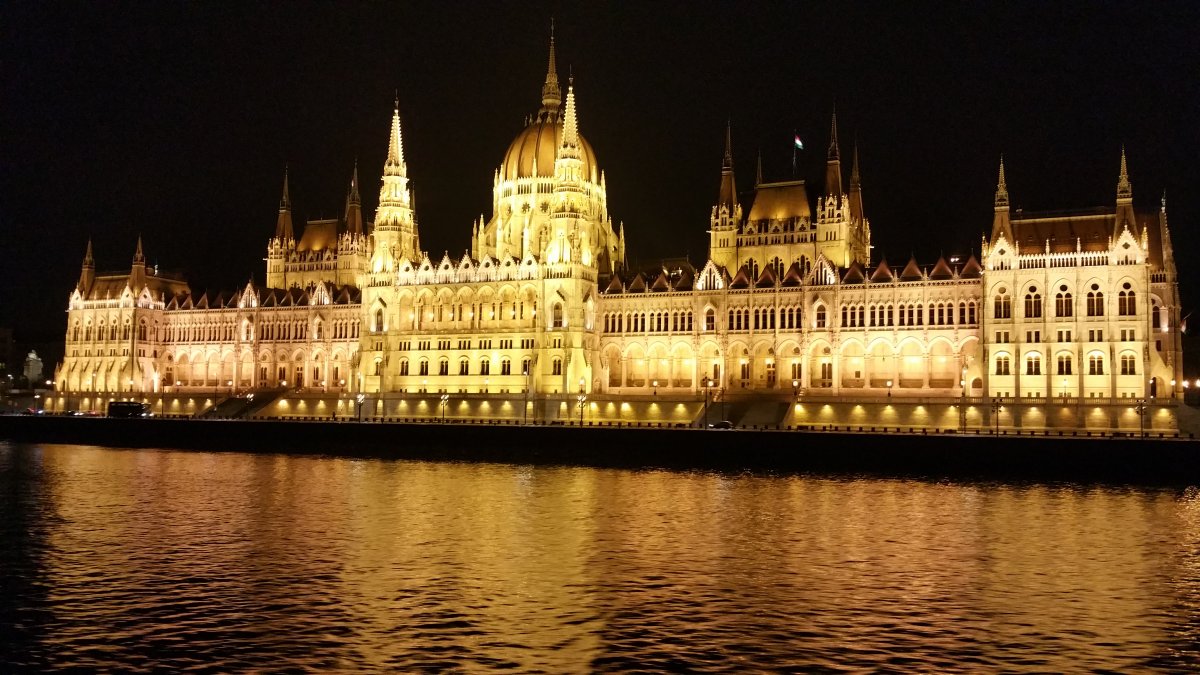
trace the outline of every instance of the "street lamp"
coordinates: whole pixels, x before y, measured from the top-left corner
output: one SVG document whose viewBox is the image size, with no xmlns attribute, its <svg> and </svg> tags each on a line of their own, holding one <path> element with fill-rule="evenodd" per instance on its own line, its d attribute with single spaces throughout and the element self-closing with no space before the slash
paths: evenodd
<svg viewBox="0 0 1200 675">
<path fill-rule="evenodd" d="M 708 429 L 708 415 L 709 393 L 709 389 L 712 383 L 710 379 L 706 376 L 703 381 L 704 393 L 704 429 Z"/>
<path fill-rule="evenodd" d="M 1145 438 L 1145 414 L 1147 410 L 1146 399 L 1138 399 L 1136 404 L 1135 409 L 1139 417 L 1139 421 L 1140 437 Z"/>
<path fill-rule="evenodd" d="M 1068 387 L 1068 380 L 1063 377 L 1062 382 L 1061 394 L 1064 401 L 1068 398 L 1067 385 Z"/>
<path fill-rule="evenodd" d="M 893 380 L 889 379 L 886 381 L 887 391 L 887 397 L 890 399 L 892 395 Z"/>
<path fill-rule="evenodd" d="M 446 410 L 448 403 L 449 397 L 448 393 L 444 393 L 440 396 L 441 406 L 441 410 L 442 414 L 441 417 L 443 423 L 445 423 L 446 417 Z"/>
<path fill-rule="evenodd" d="M 794 402 L 798 401 L 799 381 L 798 379 L 792 379 L 793 394 L 793 398 Z"/>
<path fill-rule="evenodd" d="M 582 428 L 583 424 L 583 421 L 585 405 L 587 398 L 586 394 L 581 392 L 578 396 L 579 416 L 579 424 Z"/>
<path fill-rule="evenodd" d="M 995 429 L 994 433 L 998 434 L 999 417 L 999 413 L 1002 408 L 1002 406 L 999 400 L 994 398 L 991 403 L 991 411 Z"/>
<path fill-rule="evenodd" d="M 366 397 L 364 393 L 358 393 L 355 398 L 358 408 L 358 421 L 362 422 L 362 408 Z"/>
<path fill-rule="evenodd" d="M 652 384 L 653 384 L 653 395 L 655 396 L 657 395 L 658 381 L 659 380 L 655 379 Z"/>
</svg>

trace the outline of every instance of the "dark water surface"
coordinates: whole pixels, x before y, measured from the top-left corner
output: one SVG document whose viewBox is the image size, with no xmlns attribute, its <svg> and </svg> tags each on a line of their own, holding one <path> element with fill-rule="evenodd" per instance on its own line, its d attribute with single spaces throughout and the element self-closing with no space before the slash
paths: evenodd
<svg viewBox="0 0 1200 675">
<path fill-rule="evenodd" d="M 0 671 L 77 667 L 89 670 L 495 670 L 565 672 L 643 669 L 741 672 L 755 670 L 1195 670 L 1200 662 L 1200 493 L 1109 488 L 961 484 L 408 462 L 0 444 Z"/>
</svg>

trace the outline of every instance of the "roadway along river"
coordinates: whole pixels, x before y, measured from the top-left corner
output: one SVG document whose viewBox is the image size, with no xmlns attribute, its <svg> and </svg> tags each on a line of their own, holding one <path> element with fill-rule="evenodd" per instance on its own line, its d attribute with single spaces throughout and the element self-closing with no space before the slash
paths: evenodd
<svg viewBox="0 0 1200 675">
<path fill-rule="evenodd" d="M 1074 486 L 984 484 L 411 462 L 0 443 L 0 671 L 76 668 L 126 671 L 150 669 L 408 671 L 420 670 L 581 672 L 636 669 L 742 672 L 754 669 L 952 671 L 1196 670 L 1200 663 L 1200 492 Z"/>
</svg>

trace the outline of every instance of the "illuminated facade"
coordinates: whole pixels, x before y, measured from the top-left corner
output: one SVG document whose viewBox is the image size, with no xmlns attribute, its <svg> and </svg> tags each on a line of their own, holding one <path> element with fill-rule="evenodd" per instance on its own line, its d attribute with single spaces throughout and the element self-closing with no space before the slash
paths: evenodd
<svg viewBox="0 0 1200 675">
<path fill-rule="evenodd" d="M 824 179 L 814 207 L 805 181 L 765 182 L 759 169 L 748 211 L 738 199 L 729 129 L 716 200 L 709 223 L 710 259 L 698 269 L 681 260 L 647 272 L 626 266 L 624 226 L 613 226 L 597 155 L 581 133 L 573 83 L 561 94 L 552 41 L 540 108 L 510 145 L 493 177 L 492 214 L 472 224 L 469 250 L 458 256 L 431 256 L 422 249 L 397 108 L 393 114 L 375 222 L 363 218 L 357 168 L 351 179 L 343 218 L 308 222 L 296 240 L 286 174 L 276 227 L 267 249 L 266 286 L 250 284 L 230 295 L 193 297 L 184 281 L 147 270 L 139 241 L 130 273 L 96 276 L 90 244 L 77 287 L 69 299 L 66 356 L 55 377 L 62 392 L 224 393 L 265 390 L 402 398 L 442 395 L 550 398 L 581 394 L 618 400 L 755 393 L 800 401 L 1005 400 L 1017 403 L 1178 397 L 1182 390 L 1179 299 L 1164 203 L 1150 214 L 1135 211 L 1123 152 L 1114 208 L 1049 215 L 1010 213 L 1002 162 L 996 194 L 994 225 L 979 257 L 941 259 L 926 267 L 871 260 L 871 222 L 866 218 L 856 150 L 846 188 L 834 117 Z"/>
</svg>

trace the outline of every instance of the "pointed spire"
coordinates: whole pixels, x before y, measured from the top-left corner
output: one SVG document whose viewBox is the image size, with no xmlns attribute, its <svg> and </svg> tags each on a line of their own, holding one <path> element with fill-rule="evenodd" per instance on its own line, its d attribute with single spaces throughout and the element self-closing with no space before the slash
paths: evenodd
<svg viewBox="0 0 1200 675">
<path fill-rule="evenodd" d="M 1003 155 L 1001 155 L 998 176 L 998 182 L 995 197 L 995 207 L 998 209 L 1002 208 L 1007 209 L 1009 205 L 1009 197 L 1006 184 L 1006 179 Z"/>
<path fill-rule="evenodd" d="M 756 178 L 756 186 L 763 184 L 763 174 L 762 161 L 761 148 L 760 148 L 757 155 Z"/>
<path fill-rule="evenodd" d="M 345 220 L 348 232 L 355 235 L 360 235 L 364 233 L 363 228 L 363 221 L 361 209 L 361 199 L 358 186 L 357 160 L 356 158 L 348 192 L 345 214 Z"/>
<path fill-rule="evenodd" d="M 83 260 L 79 279 L 77 285 L 77 289 L 85 296 L 89 293 L 95 277 L 95 271 L 92 242 L 89 237 L 86 251 Z"/>
<path fill-rule="evenodd" d="M 827 155 L 827 159 L 832 161 L 840 159 L 840 152 L 838 140 L 836 114 L 836 104 L 832 112 L 831 123 L 831 128 L 830 143 Z"/>
<path fill-rule="evenodd" d="M 290 210 L 291 206 L 289 190 L 288 170 L 288 166 L 285 162 L 285 173 L 283 183 L 281 200 L 280 201 L 280 210 Z"/>
<path fill-rule="evenodd" d="M 291 212 L 291 205 L 289 191 L 288 167 L 285 163 L 285 172 L 275 235 L 275 239 L 284 244 L 294 241 Z"/>
<path fill-rule="evenodd" d="M 994 218 L 991 239 L 993 245 L 1002 235 L 1010 246 L 1015 246 L 1016 239 L 1011 224 L 1009 205 L 1009 196 L 1007 190 L 1003 156 L 1001 156 L 999 169 L 997 189 L 995 196 Z"/>
<path fill-rule="evenodd" d="M 548 68 L 542 91 L 542 112 L 556 112 L 561 102 L 561 90 L 558 82 L 554 32 L 554 20 L 551 19 Z"/>
<path fill-rule="evenodd" d="M 732 155 L 731 130 L 731 122 L 727 122 L 725 147 L 725 151 L 722 163 L 721 177 L 717 207 L 726 207 L 729 217 L 734 217 L 737 206 L 737 196 Z"/>
<path fill-rule="evenodd" d="M 1121 148 L 1120 171 L 1117 188 L 1117 195 L 1118 199 L 1132 199 L 1132 186 L 1129 180 L 1125 149 L 1123 144 Z"/>
<path fill-rule="evenodd" d="M 577 117 L 572 77 L 569 82 L 562 132 L 563 136 L 562 145 L 564 148 L 569 147 L 573 148 L 578 146 L 578 134 Z"/>
<path fill-rule="evenodd" d="M 840 153 L 837 135 L 836 106 L 831 117 L 831 138 L 827 156 L 827 166 L 825 187 L 826 191 L 826 196 L 836 198 L 843 194 L 842 181 L 842 176 L 840 168 Z"/>
<path fill-rule="evenodd" d="M 142 239 L 140 234 L 137 239 L 136 249 L 133 258 L 133 265 L 145 265 L 145 258 L 143 252 Z"/>
<path fill-rule="evenodd" d="M 399 168 L 404 166 L 404 160 L 400 119 L 398 109 L 398 93 L 394 105 L 394 109 L 390 133 L 388 155 L 385 163 L 385 167 L 395 167 Z"/>
<path fill-rule="evenodd" d="M 732 153 L 731 126 L 731 119 L 727 118 L 726 132 L 725 137 L 725 142 L 722 169 L 732 169 L 733 164 Z"/>
<path fill-rule="evenodd" d="M 860 189 L 861 187 L 861 180 L 859 166 L 859 161 L 857 141 L 855 138 L 853 146 L 853 151 L 851 175 L 851 190 Z"/>
</svg>

